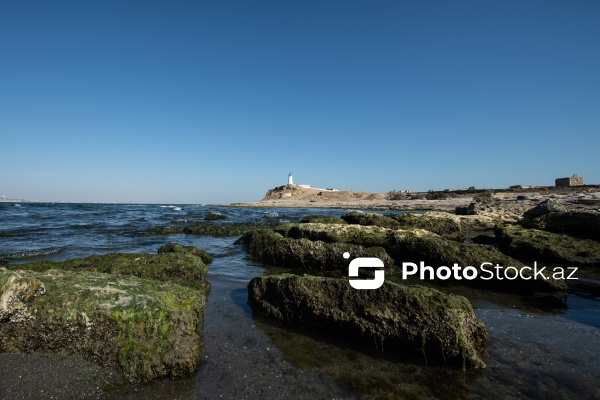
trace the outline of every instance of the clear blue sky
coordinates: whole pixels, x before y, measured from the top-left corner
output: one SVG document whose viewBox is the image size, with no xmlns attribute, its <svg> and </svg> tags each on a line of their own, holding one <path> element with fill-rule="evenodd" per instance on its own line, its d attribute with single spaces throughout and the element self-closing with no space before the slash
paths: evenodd
<svg viewBox="0 0 600 400">
<path fill-rule="evenodd" d="M 0 1 L 0 195 L 41 200 L 192 203 L 257 201 L 269 187 L 285 184 L 288 172 L 293 172 L 296 183 L 376 192 L 470 187 L 505 187 L 516 184 L 552 185 L 555 178 L 580 173 L 587 183 L 600 183 L 600 1 L 484 1 L 290 1 L 107 1 Z"/>
</svg>

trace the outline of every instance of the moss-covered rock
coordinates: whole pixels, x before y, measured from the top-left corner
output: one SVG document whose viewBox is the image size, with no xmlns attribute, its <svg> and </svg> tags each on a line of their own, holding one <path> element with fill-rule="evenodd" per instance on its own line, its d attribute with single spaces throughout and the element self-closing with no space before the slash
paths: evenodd
<svg viewBox="0 0 600 400">
<path fill-rule="evenodd" d="M 418 286 L 408 286 L 387 282 L 377 290 L 354 290 L 345 279 L 340 279 L 282 274 L 273 276 L 255 278 L 248 284 L 249 302 L 253 309 L 286 324 L 299 324 L 333 331 L 379 348 L 384 352 L 400 354 L 421 354 L 427 362 L 446 363 L 466 367 L 481 367 L 485 365 L 483 356 L 487 342 L 487 333 L 484 325 L 474 314 L 468 300 L 461 296 L 448 295 L 434 289 Z"/>
<path fill-rule="evenodd" d="M 350 259 L 345 259 L 342 255 L 346 252 L 350 253 L 351 258 L 362 257 L 376 257 L 381 259 L 389 270 L 393 269 L 393 261 L 382 247 L 366 247 L 344 243 L 328 243 L 321 241 L 313 241 L 306 239 L 294 239 L 283 236 L 279 233 L 264 229 L 250 232 L 241 237 L 235 244 L 244 244 L 248 246 L 248 252 L 254 256 L 269 264 L 294 268 L 300 268 L 333 271 L 340 271 L 346 274 Z"/>
<path fill-rule="evenodd" d="M 521 276 L 516 275 L 515 269 L 521 269 L 524 265 L 520 262 L 502 253 L 494 247 L 485 245 L 460 243 L 448 240 L 433 234 L 421 235 L 410 232 L 395 231 L 389 236 L 388 243 L 385 248 L 399 266 L 403 262 L 411 262 L 417 264 L 421 262 L 434 268 L 441 266 L 452 267 L 455 263 L 462 267 L 473 266 L 479 270 L 478 277 L 472 280 L 460 280 L 463 283 L 479 287 L 488 287 L 507 292 L 527 293 L 542 292 L 565 292 L 567 287 L 563 279 L 554 279 L 548 271 L 543 271 L 544 278 L 533 279 L 533 274 L 530 270 L 524 269 Z M 493 276 L 490 280 L 490 274 L 483 269 L 492 270 Z M 501 273 L 501 279 L 497 279 L 497 273 Z M 504 279 L 505 275 L 512 279 Z M 498 272 L 494 269 L 499 266 Z M 488 263 L 484 267 L 483 263 Z"/>
<path fill-rule="evenodd" d="M 205 220 L 210 221 L 227 219 L 227 216 L 216 212 L 210 212 L 206 214 L 205 219 Z"/>
<path fill-rule="evenodd" d="M 514 257 L 531 260 L 555 262 L 578 265 L 600 265 L 600 243 L 593 240 L 575 238 L 567 235 L 554 233 L 535 229 L 526 229 L 519 226 L 505 226 L 496 230 L 496 236 L 502 251 L 507 254 Z"/>
<path fill-rule="evenodd" d="M 170 242 L 158 248 L 158 254 L 173 253 L 189 253 L 198 257 L 202 260 L 204 264 L 208 265 L 213 262 L 213 257 L 207 252 L 203 250 L 197 248 L 193 246 L 186 246 L 176 243 Z"/>
<path fill-rule="evenodd" d="M 356 213 L 346 214 L 341 217 L 350 224 L 356 224 L 368 226 L 378 226 L 393 229 L 424 229 L 437 234 L 448 239 L 456 240 L 460 239 L 463 235 L 469 232 L 476 232 L 492 230 L 500 221 L 487 216 L 467 215 L 469 216 L 460 216 L 443 212 L 428 212 L 424 214 L 410 213 L 391 215 L 388 216 L 375 213 Z"/>
<path fill-rule="evenodd" d="M 228 236 L 239 236 L 254 229 L 258 229 L 265 226 L 264 224 L 248 223 L 229 223 L 221 225 L 218 225 L 214 223 L 197 223 L 184 227 L 154 227 L 146 230 L 146 234 L 151 235 L 168 235 L 184 233 L 189 234 L 211 236 L 219 237 Z"/>
<path fill-rule="evenodd" d="M 385 246 L 390 230 L 379 226 L 368 226 L 349 224 L 315 223 L 289 223 L 274 228 L 274 231 L 283 235 L 283 236 L 295 239 L 307 239 L 313 241 L 319 240 L 329 243 L 348 243 L 367 247 L 378 246 Z"/>
<path fill-rule="evenodd" d="M 520 221 L 520 224 L 525 227 L 546 230 L 557 233 L 569 234 L 577 237 L 591 239 L 600 241 L 600 213 L 575 211 L 569 212 L 552 212 L 535 217 L 527 216 Z"/>
<path fill-rule="evenodd" d="M 10 266 L 11 269 L 19 269 L 37 271 L 44 271 L 55 269 L 78 271 L 89 271 L 105 273 L 117 276 L 135 276 L 141 278 L 167 281 L 197 289 L 205 290 L 209 287 L 206 278 L 207 268 L 203 261 L 198 256 L 184 252 L 182 253 L 149 254 L 113 253 L 102 255 L 93 255 L 85 258 L 68 260 L 60 262 L 48 261 L 43 261 L 24 264 L 15 264 Z"/>
<path fill-rule="evenodd" d="M 481 268 L 481 263 L 491 263 L 495 266 L 520 268 L 524 267 L 522 263 L 502 253 L 492 246 L 458 243 L 422 229 L 390 229 L 377 226 L 318 224 L 285 224 L 274 229 L 286 237 L 319 240 L 331 243 L 348 243 L 367 247 L 372 246 L 383 247 L 392 258 L 397 266 L 401 266 L 404 261 L 419 264 L 421 261 L 434 268 L 442 266 L 453 266 L 455 262 L 462 267 L 471 266 Z M 534 292 L 561 292 L 567 290 L 563 280 L 556 280 L 545 274 L 548 279 L 525 279 L 517 278 L 513 280 L 484 279 L 462 280 L 462 283 L 480 287 L 491 287 L 501 291 L 529 293 Z M 488 274 L 480 270 L 480 276 L 488 278 Z M 525 270 L 522 276 L 529 278 L 530 274 Z"/>
<path fill-rule="evenodd" d="M 72 355 L 80 355 L 103 366 L 115 368 L 121 372 L 125 381 L 147 381 L 158 377 L 187 375 L 196 368 L 202 347 L 200 332 L 207 292 L 171 282 L 88 271 L 74 271 L 53 269 L 38 272 L 0 268 L 0 352 L 48 352 Z"/>
<path fill-rule="evenodd" d="M 341 218 L 350 224 L 354 224 L 372 226 L 377 226 L 386 228 L 395 229 L 401 228 L 401 223 L 391 217 L 376 213 L 356 212 L 354 213 L 344 214 Z"/>
<path fill-rule="evenodd" d="M 320 216 L 308 216 L 304 217 L 301 221 L 301 223 L 323 223 L 340 224 L 344 224 L 347 222 L 346 221 L 340 218 L 331 216 L 322 216 L 318 215 Z"/>
</svg>

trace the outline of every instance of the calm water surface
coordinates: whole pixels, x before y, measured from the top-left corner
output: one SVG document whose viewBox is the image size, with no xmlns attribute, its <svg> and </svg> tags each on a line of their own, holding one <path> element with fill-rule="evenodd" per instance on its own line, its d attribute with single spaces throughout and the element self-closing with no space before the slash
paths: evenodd
<svg viewBox="0 0 600 400">
<path fill-rule="evenodd" d="M 205 350 L 197 373 L 188 378 L 174 381 L 160 380 L 146 385 L 106 386 L 115 379 L 82 360 L 48 355 L 0 355 L 0 398 L 28 398 L 201 399 L 228 398 L 251 399 L 265 398 L 324 399 L 340 398 L 477 399 L 600 399 L 600 279 L 594 271 L 581 271 L 582 280 L 571 287 L 565 301 L 550 303 L 540 299 L 500 294 L 449 284 L 438 287 L 442 290 L 464 295 L 470 299 L 479 318 L 485 322 L 490 335 L 486 369 L 465 372 L 443 367 L 426 366 L 406 359 L 385 357 L 365 351 L 339 337 L 335 338 L 299 328 L 295 330 L 283 329 L 260 318 L 254 318 L 247 304 L 247 283 L 252 277 L 284 270 L 265 266 L 247 257 L 244 248 L 233 244 L 237 237 L 218 238 L 192 235 L 147 236 L 146 229 L 158 226 L 185 226 L 204 219 L 207 212 L 220 212 L 229 218 L 216 223 L 254 222 L 261 223 L 298 222 L 303 216 L 316 214 L 340 216 L 350 210 L 322 209 L 223 208 L 198 205 L 130 205 L 96 204 L 0 203 L 0 258 L 16 263 L 44 260 L 60 260 L 112 252 L 155 253 L 160 245 L 173 241 L 204 249 L 215 257 L 208 276 L 212 289 L 207 302 L 204 328 Z"/>
</svg>

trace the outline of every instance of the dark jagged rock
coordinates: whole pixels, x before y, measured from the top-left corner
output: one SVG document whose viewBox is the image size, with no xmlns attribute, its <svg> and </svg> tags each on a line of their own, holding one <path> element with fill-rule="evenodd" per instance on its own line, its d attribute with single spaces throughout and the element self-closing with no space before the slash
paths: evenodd
<svg viewBox="0 0 600 400">
<path fill-rule="evenodd" d="M 523 216 L 530 218 L 534 218 L 539 216 L 548 214 L 554 212 L 567 212 L 567 208 L 563 205 L 552 199 L 548 199 L 541 202 L 535 207 L 525 212 Z"/>
<path fill-rule="evenodd" d="M 200 332 L 206 299 L 206 291 L 176 284 L 168 280 L 143 279 L 132 276 L 102 273 L 93 271 L 76 271 L 53 269 L 40 271 L 24 270 L 9 270 L 0 267 L 0 352 L 40 352 L 82 356 L 103 366 L 115 369 L 122 373 L 124 381 L 147 381 L 155 378 L 184 376 L 195 370 L 201 353 L 202 343 Z"/>
<path fill-rule="evenodd" d="M 532 218 L 528 217 L 521 220 L 520 224 L 525 227 L 545 230 L 557 233 L 569 234 L 581 238 L 586 238 L 600 241 L 600 213 L 576 211 L 568 212 L 552 212 Z"/>
<path fill-rule="evenodd" d="M 341 279 L 283 274 L 274 276 L 253 278 L 248 287 L 250 305 L 254 310 L 286 324 L 299 324 L 322 329 L 330 330 L 376 347 L 387 353 L 404 354 L 421 354 L 427 362 L 446 363 L 466 367 L 485 367 L 483 356 L 488 339 L 484 324 L 474 314 L 468 300 L 461 296 L 448 295 L 434 289 L 418 286 L 408 286 L 387 282 L 378 290 L 357 290 L 350 287 L 347 280 Z"/>
<path fill-rule="evenodd" d="M 287 267 L 346 272 L 350 260 L 342 257 L 345 252 L 349 252 L 352 258 L 361 257 L 379 257 L 389 269 L 393 269 L 393 261 L 382 247 L 366 247 L 345 243 L 328 243 L 321 241 L 313 241 L 306 239 L 294 239 L 283 236 L 279 233 L 268 230 L 256 230 L 243 235 L 235 244 L 247 244 L 249 253 L 267 263 Z"/>
<path fill-rule="evenodd" d="M 227 216 L 224 215 L 219 213 L 214 212 L 210 212 L 205 216 L 205 220 L 210 221 L 227 219 Z"/>
<path fill-rule="evenodd" d="M 496 230 L 496 236 L 500 245 L 501 251 L 513 257 L 532 260 L 555 262 L 578 265 L 600 265 L 600 243 L 592 240 L 575 238 L 567 235 L 554 233 L 535 229 L 527 229 L 517 226 L 505 226 Z"/>
<path fill-rule="evenodd" d="M 170 242 L 158 248 L 158 254 L 173 253 L 189 253 L 198 257 L 202 260 L 204 264 L 208 265 L 213 262 L 213 257 L 207 252 L 197 248 L 193 246 L 186 246 L 176 243 Z"/>
</svg>

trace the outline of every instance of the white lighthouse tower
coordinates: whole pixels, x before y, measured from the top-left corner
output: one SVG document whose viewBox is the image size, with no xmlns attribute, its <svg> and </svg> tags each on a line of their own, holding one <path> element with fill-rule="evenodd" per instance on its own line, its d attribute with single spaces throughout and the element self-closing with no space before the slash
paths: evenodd
<svg viewBox="0 0 600 400">
<path fill-rule="evenodd" d="M 293 177 L 291 171 L 288 176 L 288 185 L 291 185 L 289 186 L 293 185 Z"/>
</svg>

